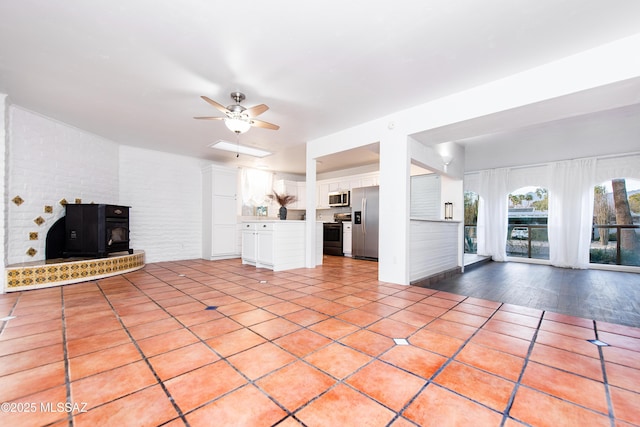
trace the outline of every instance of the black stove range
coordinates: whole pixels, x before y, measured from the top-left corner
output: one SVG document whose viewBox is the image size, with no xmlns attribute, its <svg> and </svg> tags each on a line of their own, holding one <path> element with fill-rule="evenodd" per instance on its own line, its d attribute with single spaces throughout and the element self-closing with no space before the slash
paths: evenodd
<svg viewBox="0 0 640 427">
<path fill-rule="evenodd" d="M 343 256 L 343 233 L 342 222 L 347 221 L 351 221 L 351 213 L 336 213 L 334 216 L 334 222 L 328 222 L 323 224 L 323 254 L 326 255 Z"/>
</svg>

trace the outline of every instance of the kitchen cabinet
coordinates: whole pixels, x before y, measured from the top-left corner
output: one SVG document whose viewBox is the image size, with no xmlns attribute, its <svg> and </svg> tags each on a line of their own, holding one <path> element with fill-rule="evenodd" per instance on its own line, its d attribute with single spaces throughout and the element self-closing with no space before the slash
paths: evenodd
<svg viewBox="0 0 640 427">
<path fill-rule="evenodd" d="M 305 221 L 299 221 L 291 220 L 287 221 L 273 220 L 257 221 L 242 222 L 242 263 L 278 271 L 305 267 Z"/>
<path fill-rule="evenodd" d="M 324 180 L 320 180 L 316 182 L 317 192 L 317 209 L 328 209 L 328 193 L 336 191 L 353 191 L 354 188 L 373 186 L 379 185 L 379 172 L 370 172 L 368 173 L 360 174 Z"/>
<path fill-rule="evenodd" d="M 209 165 L 203 169 L 203 193 L 202 258 L 212 260 L 238 257 L 239 253 L 237 233 L 237 201 L 238 169 L 214 165 Z"/>
<path fill-rule="evenodd" d="M 342 222 L 343 232 L 343 255 L 347 257 L 352 257 L 352 222 L 348 222 L 344 221 L 346 222 Z"/>
<path fill-rule="evenodd" d="M 295 196 L 297 201 L 287 206 L 288 209 L 306 209 L 306 182 L 301 182 L 285 180 L 279 180 L 275 182 L 274 188 L 279 194 L 282 193 Z"/>
</svg>

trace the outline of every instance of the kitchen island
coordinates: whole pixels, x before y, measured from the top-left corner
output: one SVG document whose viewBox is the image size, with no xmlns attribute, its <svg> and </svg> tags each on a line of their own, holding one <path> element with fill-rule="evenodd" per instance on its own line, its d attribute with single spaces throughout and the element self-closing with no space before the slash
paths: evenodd
<svg viewBox="0 0 640 427">
<path fill-rule="evenodd" d="M 255 266 L 259 268 L 266 268 L 275 271 L 281 271 L 305 267 L 306 253 L 306 240 L 305 235 L 306 221 L 298 220 L 251 220 L 242 222 L 242 263 Z M 316 244 L 316 264 L 322 264 L 322 223 L 318 222 L 316 237 L 320 242 L 319 258 L 318 255 L 318 244 Z"/>
</svg>

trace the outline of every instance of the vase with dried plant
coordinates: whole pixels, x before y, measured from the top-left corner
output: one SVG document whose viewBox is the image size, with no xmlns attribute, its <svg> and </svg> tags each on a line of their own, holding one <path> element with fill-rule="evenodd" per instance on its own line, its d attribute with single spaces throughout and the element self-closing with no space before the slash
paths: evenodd
<svg viewBox="0 0 640 427">
<path fill-rule="evenodd" d="M 280 194 L 275 191 L 267 197 L 272 200 L 277 202 L 280 206 L 279 212 L 279 216 L 281 220 L 286 220 L 287 214 L 287 206 L 297 200 L 297 196 L 290 195 L 283 193 Z"/>
</svg>

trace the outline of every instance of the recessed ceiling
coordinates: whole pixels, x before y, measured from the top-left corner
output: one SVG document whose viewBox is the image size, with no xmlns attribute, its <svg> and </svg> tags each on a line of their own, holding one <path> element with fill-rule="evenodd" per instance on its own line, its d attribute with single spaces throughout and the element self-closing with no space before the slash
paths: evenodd
<svg viewBox="0 0 640 427">
<path fill-rule="evenodd" d="M 0 92 L 8 94 L 13 104 L 120 143 L 234 164 L 256 167 L 255 159 L 215 153 L 207 146 L 217 140 L 233 137 L 222 122 L 196 121 L 192 117 L 213 115 L 212 108 L 199 98 L 203 94 L 227 106 L 231 91 L 242 91 L 246 96 L 243 106 L 266 104 L 271 108 L 259 118 L 280 125 L 280 131 L 254 128 L 239 137 L 240 143 L 276 153 L 263 160 L 269 169 L 304 174 L 306 142 L 361 123 L 559 59 L 640 32 L 640 1 L 618 0 L 613 3 L 594 0 L 541 1 L 537 0 L 402 0 L 394 2 L 346 1 L 303 2 L 287 0 L 275 2 L 234 2 L 187 0 L 172 3 L 143 0 L 116 2 L 103 0 L 56 2 L 25 0 L 0 2 Z M 364 160 L 360 156 L 336 157 L 318 165 L 318 172 L 333 170 L 344 160 L 349 166 Z"/>
</svg>

